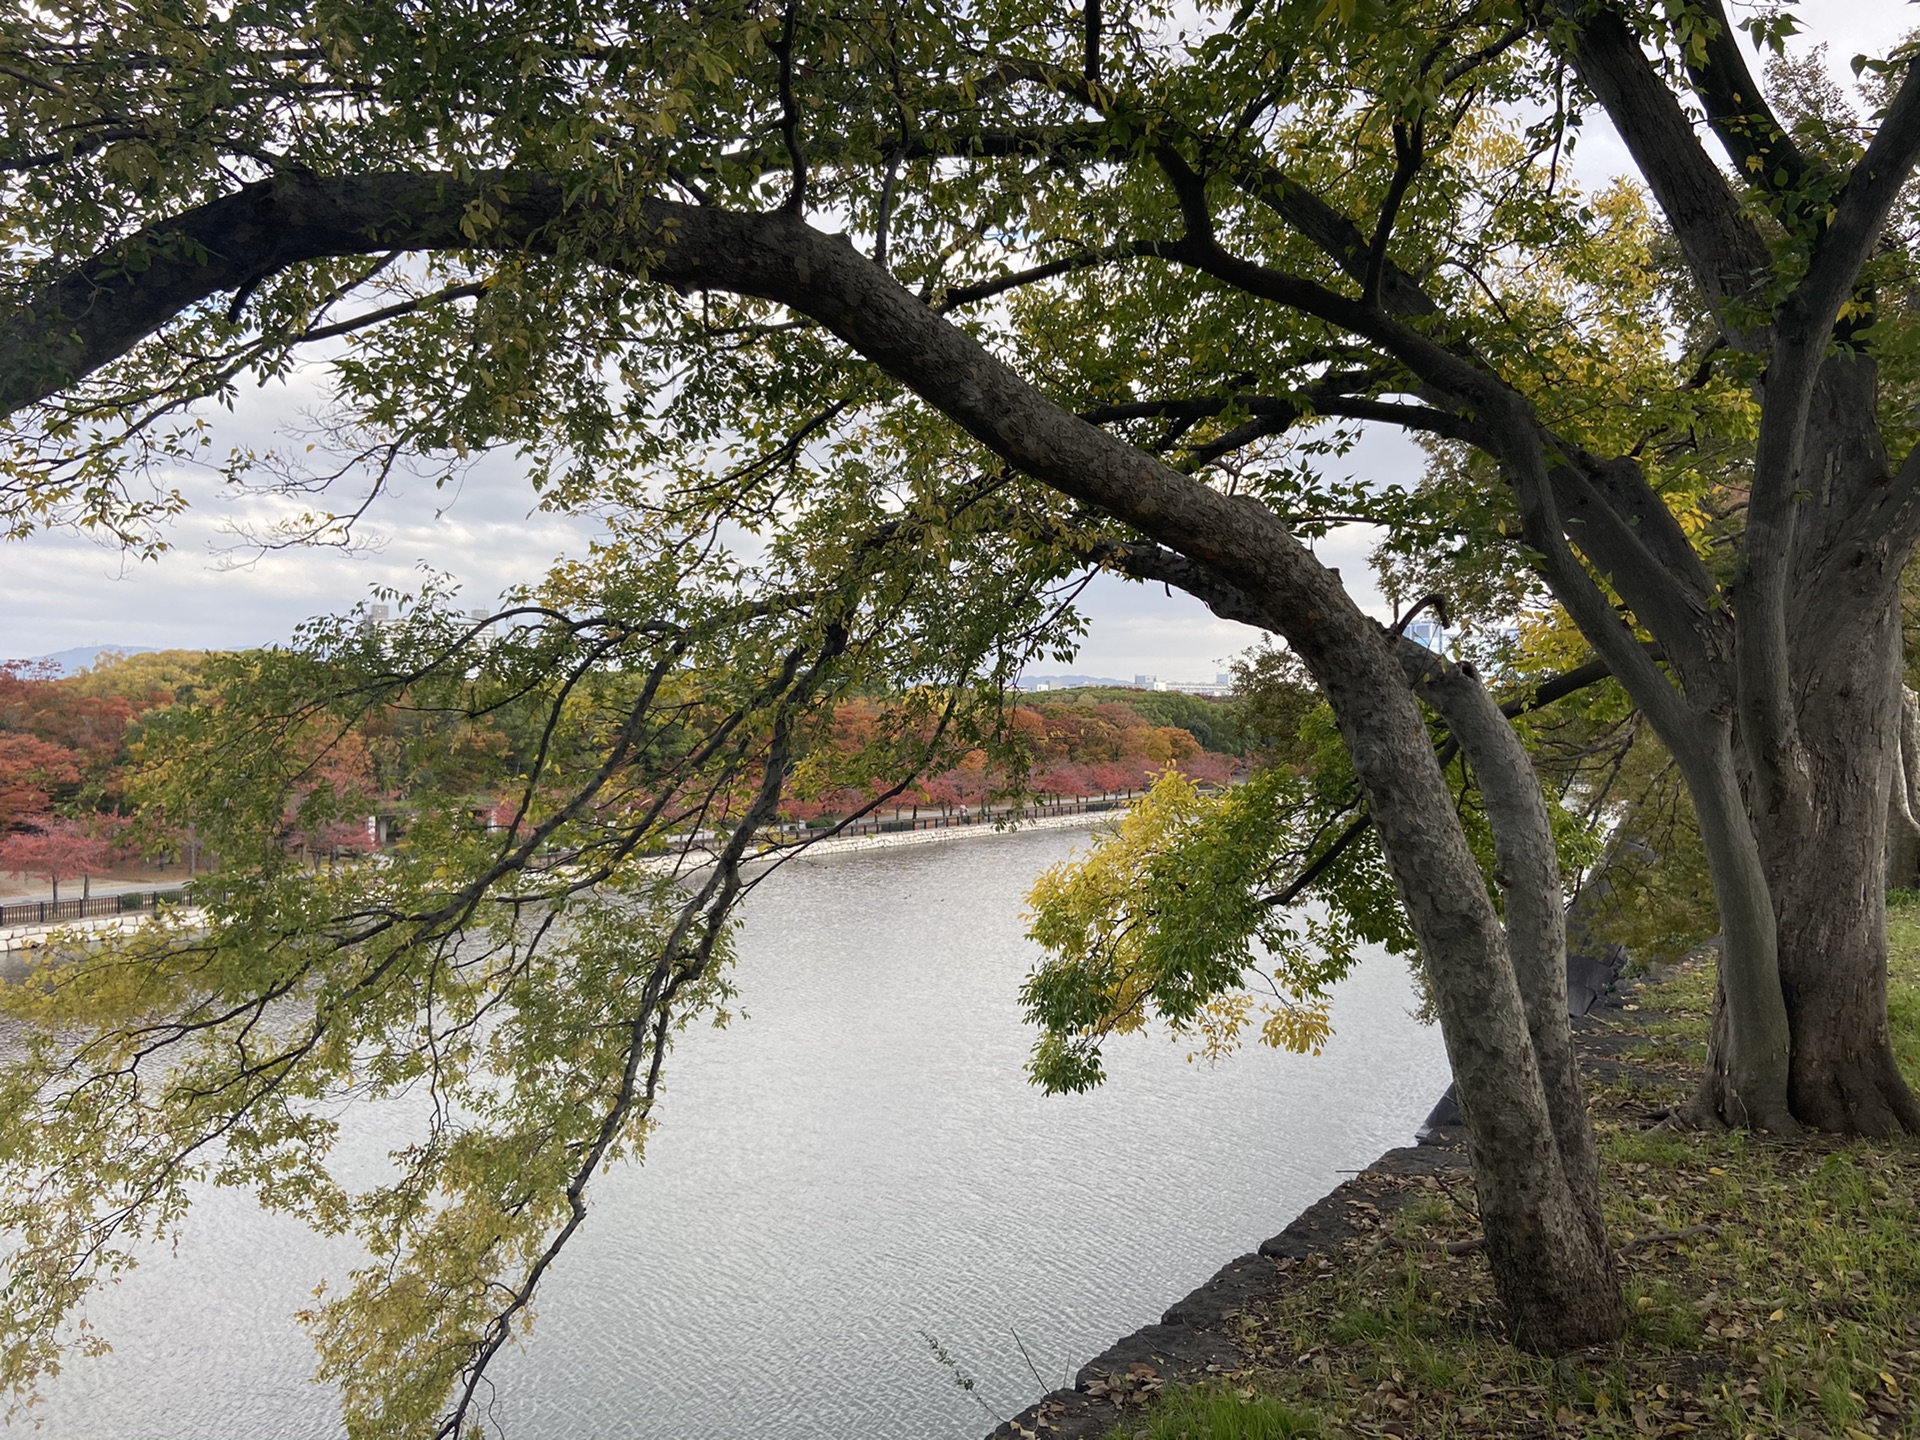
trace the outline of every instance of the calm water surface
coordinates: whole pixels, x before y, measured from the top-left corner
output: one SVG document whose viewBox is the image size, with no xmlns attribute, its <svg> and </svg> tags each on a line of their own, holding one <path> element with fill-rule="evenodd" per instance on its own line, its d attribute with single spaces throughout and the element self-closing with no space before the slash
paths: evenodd
<svg viewBox="0 0 1920 1440">
<path fill-rule="evenodd" d="M 927 1440 L 978 1435 L 1041 1393 L 1021 1344 L 1048 1387 L 1166 1307 L 1389 1145 L 1404 1143 L 1447 1080 L 1438 1034 L 1411 1019 L 1412 986 L 1400 961 L 1373 956 L 1339 990 L 1334 1043 L 1317 1059 L 1256 1050 L 1210 1067 L 1162 1038 L 1131 1037 L 1109 1047 L 1109 1082 L 1088 1097 L 1044 1097 L 1025 1084 L 1017 987 L 1035 958 L 1019 916 L 1030 878 L 1086 840 L 1084 833 L 1051 831 L 801 860 L 773 876 L 747 904 L 737 981 L 749 1019 L 687 1035 L 670 1059 L 668 1087 L 646 1163 L 608 1173 L 591 1193 L 592 1217 L 544 1284 L 534 1334 L 497 1366 L 493 1421 L 510 1440 L 635 1437 L 651 1440 Z M 311 1347 L 291 1317 L 324 1274 L 343 1275 L 354 1253 L 231 1193 L 209 1193 L 179 1245 L 150 1258 L 91 1311 L 115 1352 L 71 1367 L 13 1427 L 55 1440 L 332 1436 L 339 1432 L 331 1393 L 309 1383 Z M 977 1383 L 969 1395 L 931 1355 L 929 1334 Z"/>
</svg>

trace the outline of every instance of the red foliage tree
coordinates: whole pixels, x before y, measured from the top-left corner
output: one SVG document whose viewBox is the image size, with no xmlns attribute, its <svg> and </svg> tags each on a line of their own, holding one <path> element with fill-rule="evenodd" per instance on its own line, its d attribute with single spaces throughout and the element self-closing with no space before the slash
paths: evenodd
<svg viewBox="0 0 1920 1440">
<path fill-rule="evenodd" d="M 103 873 L 110 868 L 117 852 L 113 840 L 101 834 L 98 826 L 62 817 L 40 815 L 32 817 L 33 828 L 19 830 L 0 841 L 0 867 L 17 876 L 45 877 L 52 885 L 54 902 L 58 904 L 60 881 Z"/>
<path fill-rule="evenodd" d="M 81 778 L 79 758 L 72 750 L 30 734 L 0 732 L 0 836 L 18 828 L 28 817 L 46 812 L 56 788 L 77 784 Z"/>
<path fill-rule="evenodd" d="M 117 759 L 128 723 L 144 708 L 121 696 L 83 694 L 79 687 L 58 677 L 48 666 L 11 660 L 0 665 L 0 731 L 34 736 L 75 752 L 87 764 L 107 764 Z"/>
<path fill-rule="evenodd" d="M 1236 767 L 1232 757 L 1211 752 L 1202 751 L 1179 761 L 1178 768 L 1193 781 L 1223 786 L 1231 782 Z"/>
</svg>

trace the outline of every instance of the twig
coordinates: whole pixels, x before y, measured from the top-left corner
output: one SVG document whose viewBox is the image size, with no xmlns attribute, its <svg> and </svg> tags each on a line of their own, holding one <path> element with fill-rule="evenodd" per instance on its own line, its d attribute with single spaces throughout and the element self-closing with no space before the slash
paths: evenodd
<svg viewBox="0 0 1920 1440">
<path fill-rule="evenodd" d="M 1047 1382 L 1043 1379 L 1026 1347 L 1015 1329 L 1009 1325 L 1009 1331 L 1036 1382 L 1043 1390 L 1047 1389 Z"/>
<path fill-rule="evenodd" d="M 1657 1232 L 1627 1241 L 1616 1248 L 1616 1254 L 1623 1256 L 1637 1250 L 1658 1244 L 1675 1242 L 1706 1234 L 1718 1235 L 1718 1228 L 1710 1224 L 1698 1224 L 1675 1231 Z"/>
</svg>

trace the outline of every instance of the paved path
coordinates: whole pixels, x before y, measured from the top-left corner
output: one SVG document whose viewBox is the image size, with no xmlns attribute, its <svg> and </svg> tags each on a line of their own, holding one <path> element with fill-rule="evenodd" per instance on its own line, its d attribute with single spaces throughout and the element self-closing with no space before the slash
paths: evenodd
<svg viewBox="0 0 1920 1440">
<path fill-rule="evenodd" d="M 90 898 L 101 898 L 126 893 L 178 889 L 187 883 L 187 876 L 182 872 L 163 877 L 135 880 L 96 878 L 86 889 Z M 42 902 L 52 903 L 55 897 L 50 889 L 15 892 L 8 888 L 0 888 L 0 905 L 9 906 Z M 78 881 L 62 883 L 59 899 L 69 901 L 82 898 L 82 884 Z"/>
</svg>

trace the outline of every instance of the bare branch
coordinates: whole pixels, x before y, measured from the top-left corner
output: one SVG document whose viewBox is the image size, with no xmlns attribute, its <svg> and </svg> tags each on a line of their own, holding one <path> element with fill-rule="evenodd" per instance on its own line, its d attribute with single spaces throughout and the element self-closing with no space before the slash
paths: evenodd
<svg viewBox="0 0 1920 1440">
<path fill-rule="evenodd" d="M 296 343 L 309 343 L 345 335 L 423 310 L 461 299 L 479 297 L 494 283 L 490 279 L 447 286 L 438 291 L 326 326 L 305 330 L 296 337 Z"/>
<path fill-rule="evenodd" d="M 944 314 L 963 306 L 978 303 L 1015 289 L 1079 271 L 1134 258 L 1158 258 L 1164 254 L 1167 247 L 1157 242 L 1129 242 L 1073 255 L 971 285 L 955 287 L 947 291 L 936 308 L 937 313 Z"/>
</svg>

